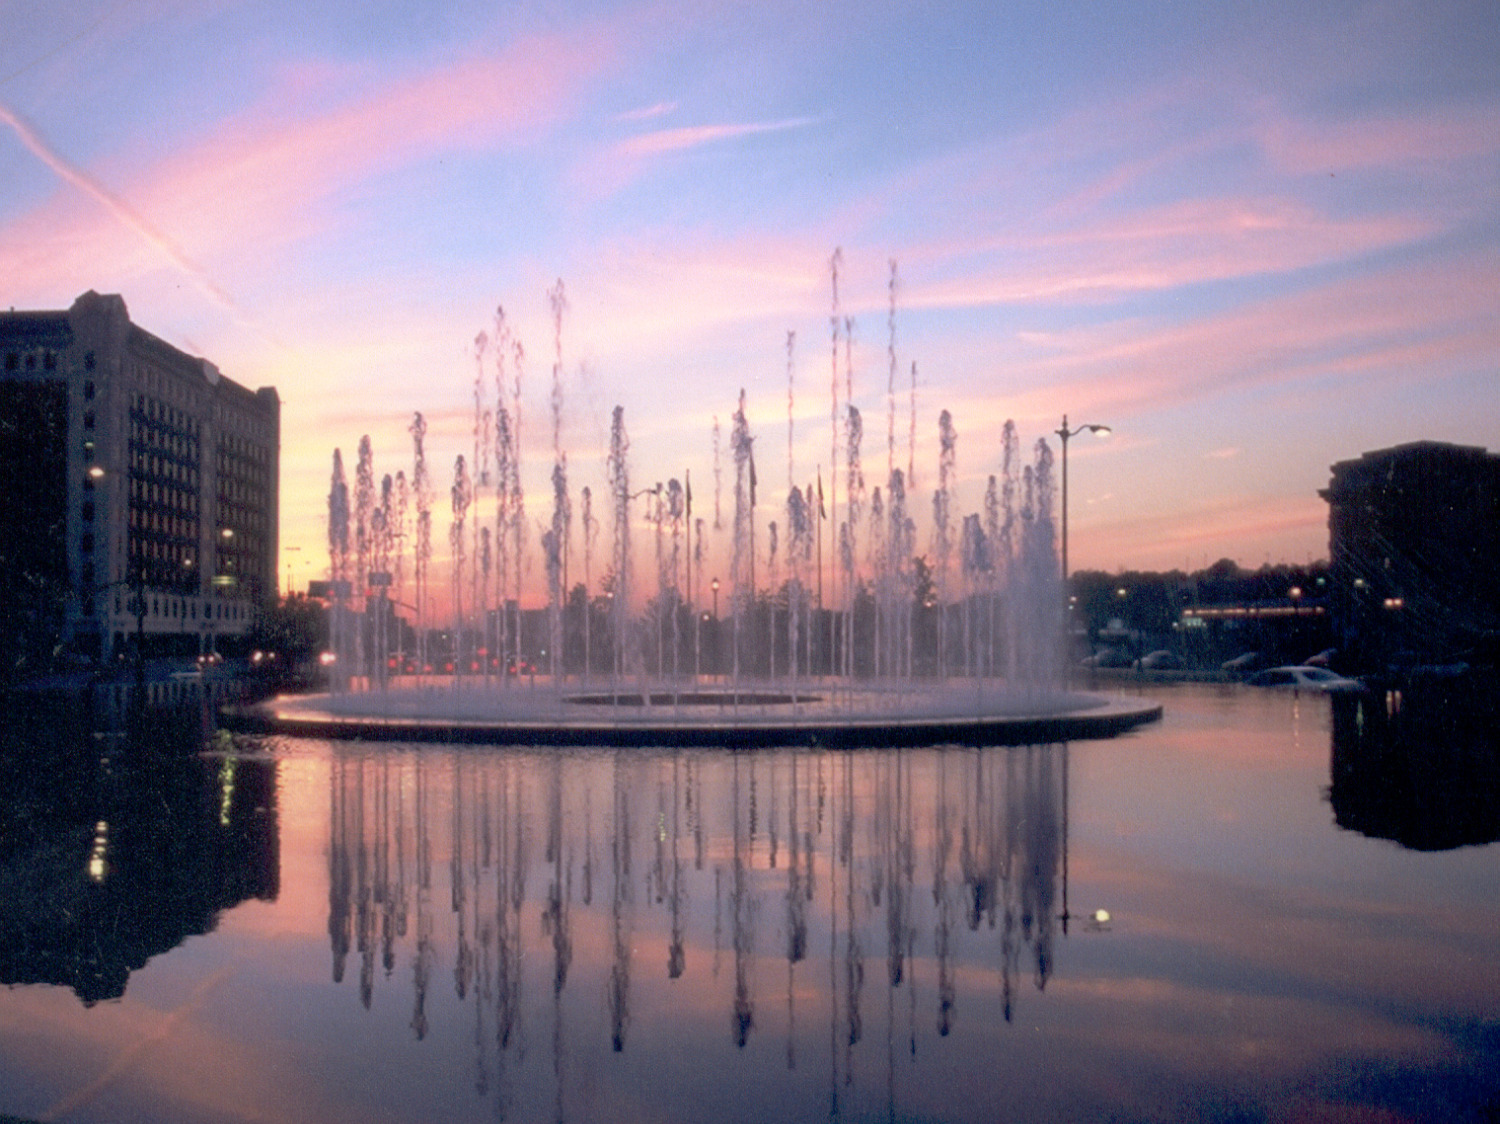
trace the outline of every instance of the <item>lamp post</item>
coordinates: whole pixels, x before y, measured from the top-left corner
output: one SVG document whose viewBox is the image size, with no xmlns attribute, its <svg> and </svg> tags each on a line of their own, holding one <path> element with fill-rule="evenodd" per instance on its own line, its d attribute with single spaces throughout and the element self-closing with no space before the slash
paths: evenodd
<svg viewBox="0 0 1500 1124">
<path fill-rule="evenodd" d="M 143 689 L 146 675 L 144 622 L 147 608 L 145 596 L 146 577 L 144 559 L 130 555 L 126 563 L 126 577 L 105 583 L 101 590 L 119 586 L 127 587 L 132 591 L 126 609 L 135 616 L 135 638 L 134 667 L 137 687 Z M 102 481 L 111 476 L 111 472 L 95 464 L 87 469 L 87 476 L 90 482 Z M 128 478 L 133 482 L 136 473 L 131 469 Z"/>
<path fill-rule="evenodd" d="M 1087 424 L 1069 429 L 1067 415 L 1063 415 L 1061 427 L 1056 432 L 1061 441 L 1061 575 L 1066 596 L 1066 584 L 1069 576 L 1068 555 L 1068 442 L 1071 437 L 1083 432 L 1089 432 L 1102 435 L 1112 432 L 1109 426 L 1100 424 Z"/>
</svg>

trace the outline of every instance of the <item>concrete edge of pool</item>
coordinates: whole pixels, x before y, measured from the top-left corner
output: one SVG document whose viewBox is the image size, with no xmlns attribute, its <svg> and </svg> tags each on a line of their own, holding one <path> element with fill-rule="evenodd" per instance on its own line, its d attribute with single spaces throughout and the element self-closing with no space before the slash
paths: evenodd
<svg viewBox="0 0 1500 1124">
<path fill-rule="evenodd" d="M 969 714 L 896 716 L 888 714 L 768 715 L 761 713 L 717 713 L 710 719 L 687 713 L 633 715 L 606 720 L 575 715 L 523 715 L 507 718 L 341 714 L 313 708 L 314 699 L 299 698 L 294 709 L 285 697 L 248 705 L 226 705 L 220 709 L 221 724 L 231 731 L 351 740 L 570 747 L 673 747 L 743 749 L 797 746 L 836 748 L 906 748 L 930 745 L 1014 746 L 1110 738 L 1161 718 L 1163 707 L 1157 702 L 1080 695 L 1080 707 L 1052 713 Z"/>
</svg>

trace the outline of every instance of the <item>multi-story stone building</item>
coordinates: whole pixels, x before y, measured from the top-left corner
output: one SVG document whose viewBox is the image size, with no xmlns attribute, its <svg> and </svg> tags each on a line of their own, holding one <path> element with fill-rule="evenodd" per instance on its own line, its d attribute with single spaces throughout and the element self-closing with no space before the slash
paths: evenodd
<svg viewBox="0 0 1500 1124">
<path fill-rule="evenodd" d="M 1 626 L 16 657 L 39 635 L 55 634 L 67 650 L 104 660 L 123 658 L 139 645 L 146 655 L 190 655 L 234 648 L 276 594 L 280 402 L 273 387 L 252 391 L 221 375 L 211 362 L 182 352 L 132 322 L 121 296 L 87 292 L 65 311 L 0 312 L 0 586 L 5 588 Z"/>
<path fill-rule="evenodd" d="M 1481 634 L 1500 628 L 1500 457 L 1481 448 L 1423 441 L 1375 451 L 1333 465 L 1331 483 L 1319 493 L 1330 505 L 1330 606 L 1337 643 L 1368 664 L 1388 661 L 1405 653 L 1424 659 L 1452 654 Z"/>
</svg>

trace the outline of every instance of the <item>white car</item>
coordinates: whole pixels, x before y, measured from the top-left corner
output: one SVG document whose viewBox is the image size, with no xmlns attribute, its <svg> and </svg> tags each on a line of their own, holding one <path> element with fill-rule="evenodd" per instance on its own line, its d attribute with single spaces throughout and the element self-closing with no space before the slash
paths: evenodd
<svg viewBox="0 0 1500 1124">
<path fill-rule="evenodd" d="M 1250 686 L 1322 692 L 1350 692 L 1365 690 L 1364 685 L 1358 681 L 1340 676 L 1324 668 L 1302 665 L 1269 668 L 1249 677 L 1246 681 Z"/>
</svg>

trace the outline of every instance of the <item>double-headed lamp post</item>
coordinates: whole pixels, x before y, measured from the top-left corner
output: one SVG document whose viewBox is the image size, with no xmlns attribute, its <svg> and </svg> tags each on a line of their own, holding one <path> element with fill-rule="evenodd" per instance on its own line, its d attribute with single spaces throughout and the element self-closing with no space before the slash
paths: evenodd
<svg viewBox="0 0 1500 1124">
<path fill-rule="evenodd" d="M 1069 576 L 1068 555 L 1068 440 L 1079 433 L 1088 432 L 1102 435 L 1111 433 L 1110 426 L 1099 424 L 1087 424 L 1069 428 L 1067 416 L 1063 415 L 1061 427 L 1056 432 L 1061 441 L 1061 574 L 1066 598 L 1066 584 Z"/>
</svg>

